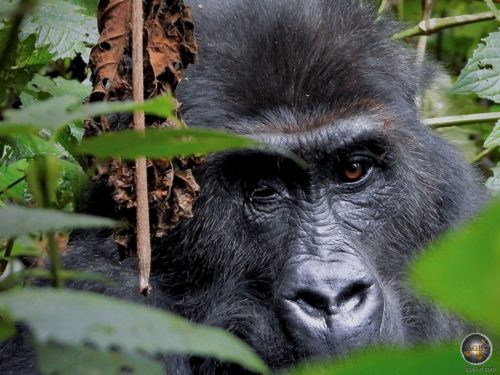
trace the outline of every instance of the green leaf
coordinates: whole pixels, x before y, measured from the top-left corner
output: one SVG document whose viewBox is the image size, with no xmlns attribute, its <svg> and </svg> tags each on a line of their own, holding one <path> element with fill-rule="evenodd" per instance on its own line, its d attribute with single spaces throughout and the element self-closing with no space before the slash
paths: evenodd
<svg viewBox="0 0 500 375">
<path fill-rule="evenodd" d="M 176 128 L 168 129 L 149 128 L 142 132 L 138 132 L 132 129 L 128 129 L 121 131 L 84 139 L 76 151 L 83 154 L 89 154 L 104 158 L 111 157 L 118 157 L 126 159 L 134 159 L 141 156 L 153 158 L 170 158 L 174 156 L 186 156 L 240 148 L 253 148 L 257 147 L 265 150 L 266 146 L 258 141 L 232 133 L 200 128 L 180 129 Z M 307 162 L 289 150 L 278 150 L 282 155 L 294 161 L 303 168 L 307 168 Z M 274 154 L 278 151 L 269 147 L 270 152 Z"/>
<path fill-rule="evenodd" d="M 20 109 L 12 109 L 4 111 L 4 121 L 0 123 L 0 134 L 9 135 L 10 133 L 33 132 L 42 129 L 57 129 L 76 119 L 69 113 L 69 107 L 78 105 L 81 101 L 77 97 L 69 96 L 64 97 L 52 98 L 42 102 L 38 102 Z"/>
<path fill-rule="evenodd" d="M 0 342 L 9 338 L 15 334 L 16 332 L 14 321 L 10 316 L 9 314 L 3 313 L 1 314 L 0 315 Z"/>
<path fill-rule="evenodd" d="M 85 15 L 82 8 L 63 0 L 52 0 L 50 1 L 38 1 L 38 5 L 27 17 L 21 28 L 20 39 L 24 40 L 31 35 L 36 35 L 36 48 L 48 46 L 49 52 L 57 58 L 73 57 L 78 53 L 82 54 L 83 60 L 88 60 L 89 50 L 88 46 L 95 43 L 98 39 L 97 25 L 95 18 Z M 5 21 L 9 14 L 16 8 L 18 1 L 10 0 L 2 0 L 0 3 L 0 13 Z"/>
<path fill-rule="evenodd" d="M 43 375 L 51 375 L 55 374 L 64 375 L 117 375 L 130 374 L 165 375 L 165 370 L 163 364 L 147 357 L 143 356 L 111 351 L 97 351 L 82 345 L 78 346 L 72 346 L 60 345 L 53 343 L 48 343 L 44 345 L 36 345 L 36 349 L 38 368 Z"/>
<path fill-rule="evenodd" d="M 16 44 L 16 49 L 10 52 L 6 57 L 5 68 L 0 71 L 0 106 L 5 107 L 10 107 L 12 103 L 13 97 L 17 94 L 21 93 L 26 88 L 26 84 L 32 79 L 33 75 L 52 60 L 52 55 L 44 48 L 35 48 L 35 37 L 31 36 L 22 42 Z M 0 31 L 0 36 L 6 34 L 6 28 Z M 2 6 L 0 1 L 0 7 Z M 0 37 L 0 43 L 2 42 Z"/>
<path fill-rule="evenodd" d="M 138 132 L 131 129 L 84 139 L 78 149 L 81 153 L 94 155 L 100 157 L 118 157 L 126 159 L 134 159 L 143 156 L 153 158 L 170 158 L 176 156 L 187 156 L 197 154 L 203 154 L 227 149 L 244 148 L 258 145 L 256 141 L 234 134 L 204 129 L 192 129 L 148 129 L 144 132 Z"/>
<path fill-rule="evenodd" d="M 75 291 L 33 288 L 0 293 L 0 308 L 28 325 L 37 342 L 43 344 L 54 342 L 59 344 L 76 346 L 89 343 L 98 350 L 105 350 L 111 347 L 123 352 L 138 355 L 143 352 L 152 355 L 159 353 L 170 353 L 191 354 L 211 357 L 224 361 L 234 362 L 254 371 L 265 372 L 267 368 L 248 346 L 223 330 L 194 324 L 174 314 L 94 294 Z"/>
<path fill-rule="evenodd" d="M 56 193 L 58 189 L 58 177 L 61 171 L 60 160 L 54 157 L 37 157 L 30 161 L 27 172 L 26 177 L 29 189 L 34 198 L 34 202 L 38 204 L 39 207 L 53 207 L 56 200 Z"/>
<path fill-rule="evenodd" d="M 410 275 L 410 281 L 421 293 L 434 299 L 439 303 L 450 309 L 459 313 L 471 321 L 476 322 L 485 327 L 490 327 L 496 334 L 500 336 L 500 294 L 498 288 L 500 281 L 500 200 L 497 200 L 475 219 L 459 230 L 454 231 L 446 235 L 414 262 Z"/>
<path fill-rule="evenodd" d="M 461 73 L 452 92 L 459 94 L 465 94 L 476 93 L 478 96 L 492 100 L 498 103 L 500 102 L 500 31 L 490 33 L 487 38 L 483 39 L 484 43 L 479 45 Z"/>
<path fill-rule="evenodd" d="M 113 227 L 119 224 L 112 220 L 104 218 L 86 215 L 64 213 L 56 210 L 44 209 L 28 208 L 17 206 L 5 206 L 0 209 L 0 221 L 2 224 L 0 227 L 0 238 L 15 237 L 23 234 L 75 228 Z"/>
<path fill-rule="evenodd" d="M 126 112 L 143 111 L 147 114 L 168 118 L 174 116 L 173 112 L 174 106 L 171 98 L 167 96 L 162 96 L 156 97 L 141 104 L 132 102 L 102 102 L 90 104 L 82 104 L 79 98 L 74 96 L 61 96 L 52 98 L 42 102 L 38 102 L 19 110 L 6 110 L 3 114 L 6 121 L 0 122 L 0 135 L 8 135 L 14 133 L 35 132 L 41 129 L 58 129 L 74 121 L 99 115 L 116 112 Z"/>
<path fill-rule="evenodd" d="M 51 78 L 37 74 L 33 78 L 27 85 L 25 91 L 30 91 L 33 93 L 45 93 L 58 97 L 70 95 L 77 97 L 82 101 L 91 94 L 92 87 L 74 80 L 68 80 L 61 77 Z"/>
<path fill-rule="evenodd" d="M 85 10 L 85 14 L 95 17 L 98 5 L 99 0 L 65 0 L 81 7 Z"/>
<path fill-rule="evenodd" d="M 24 235 L 16 238 L 14 242 L 11 254 L 12 258 L 23 256 L 34 257 L 38 257 L 42 256 L 42 252 L 40 246 L 39 238 L 32 236 L 28 235 Z"/>
<path fill-rule="evenodd" d="M 26 182 L 23 178 L 27 167 L 27 161 L 24 159 L 18 161 L 11 164 L 4 164 L 0 165 L 0 197 L 4 194 L 11 199 L 15 201 L 20 203 L 24 202 L 26 198 L 25 194 L 26 188 Z"/>
<path fill-rule="evenodd" d="M 484 143 L 484 148 L 489 148 L 493 147 L 500 146 L 500 121 L 498 121 L 492 131 L 487 138 Z"/>
<path fill-rule="evenodd" d="M 419 347 L 411 349 L 400 349 L 392 348 L 372 349 L 352 355 L 345 359 L 313 363 L 305 363 L 300 365 L 289 374 L 291 375 L 359 375 L 363 374 L 378 375 L 415 375 L 430 374 L 449 375 L 466 374 L 468 368 L 475 369 L 475 367 L 467 364 L 460 355 L 460 341 L 456 343 L 438 346 L 424 347 Z M 484 365 L 488 367 L 498 367 L 500 362 L 494 352 L 492 358 Z"/>
<path fill-rule="evenodd" d="M 25 134 L 17 134 L 3 138 L 6 142 L 4 144 L 9 146 L 11 150 L 7 159 L 10 162 L 27 158 L 27 159 L 39 156 L 52 156 L 64 159 L 70 159 L 71 155 L 59 144 L 44 139 L 37 135 Z"/>
</svg>

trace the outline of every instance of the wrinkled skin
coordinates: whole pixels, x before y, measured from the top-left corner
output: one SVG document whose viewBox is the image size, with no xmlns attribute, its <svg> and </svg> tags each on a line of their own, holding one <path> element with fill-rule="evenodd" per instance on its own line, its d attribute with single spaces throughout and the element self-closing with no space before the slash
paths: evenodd
<svg viewBox="0 0 500 375">
<path fill-rule="evenodd" d="M 285 368 L 305 358 L 344 355 L 355 348 L 382 343 L 406 344 L 441 340 L 463 334 L 463 323 L 415 298 L 405 283 L 405 271 L 410 260 L 439 234 L 469 217 L 485 198 L 473 170 L 463 162 L 457 152 L 420 123 L 414 100 L 422 87 L 412 53 L 388 39 L 395 29 L 386 21 L 375 21 L 373 10 L 353 0 L 271 0 L 267 1 L 215 0 L 193 4 L 200 48 L 199 64 L 188 69 L 178 91 L 184 118 L 190 125 L 224 129 L 257 138 L 269 146 L 264 149 L 226 152 L 212 155 L 195 173 L 203 191 L 195 207 L 195 217 L 180 224 L 167 239 L 154 242 L 153 294 L 146 298 L 137 294 L 137 273 L 133 258 L 119 263 L 117 252 L 108 231 L 76 232 L 65 260 L 67 266 L 101 273 L 119 281 L 120 288 L 94 283 L 75 283 L 70 286 L 118 296 L 174 311 L 197 322 L 222 327 L 248 342 L 273 370 Z M 206 359 L 173 357 L 166 359 L 170 373 L 234 373 L 238 368 Z M 3 373 L 31 373 L 33 362 L 20 349 L 20 340 L 3 345 Z M 107 190 L 97 186 L 89 192 L 86 212 L 108 216 L 114 211 Z M 422 69 L 421 75 L 430 80 L 429 68 Z"/>
</svg>

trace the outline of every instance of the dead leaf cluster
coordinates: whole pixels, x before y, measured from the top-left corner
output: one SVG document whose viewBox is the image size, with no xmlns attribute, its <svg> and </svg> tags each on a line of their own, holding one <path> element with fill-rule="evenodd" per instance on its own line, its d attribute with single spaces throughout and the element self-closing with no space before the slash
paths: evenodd
<svg viewBox="0 0 500 375">
<path fill-rule="evenodd" d="M 173 94 L 185 68 L 191 63 L 195 62 L 197 47 L 195 41 L 190 8 L 178 0 L 144 0 L 143 4 L 144 8 L 144 97 L 148 98 L 163 94 Z M 113 101 L 130 100 L 132 95 L 131 18 L 131 0 L 100 0 L 97 19 L 100 37 L 90 56 L 90 67 L 92 71 L 93 90 L 89 101 Z M 201 158 L 192 157 L 184 159 L 162 160 L 148 161 L 147 171 L 148 179 L 148 197 L 150 209 L 151 231 L 152 236 L 161 237 L 167 234 L 183 219 L 192 217 L 192 207 L 199 194 L 200 189 L 193 176 L 192 169 L 202 162 Z M 95 167 L 96 172 L 93 178 L 98 183 L 111 188 L 119 219 L 135 223 L 136 197 L 134 178 L 134 163 L 120 160 L 98 161 L 88 158 L 87 167 Z M 116 131 L 133 127 L 132 116 L 125 114 L 115 114 L 92 119 L 85 122 L 85 136 L 94 136 L 104 132 Z M 135 252 L 135 229 L 123 229 L 115 232 L 114 237 L 120 248 L 120 252 L 124 257 Z M 167 127 L 178 126 L 176 121 L 170 121 L 148 116 L 146 127 Z"/>
</svg>

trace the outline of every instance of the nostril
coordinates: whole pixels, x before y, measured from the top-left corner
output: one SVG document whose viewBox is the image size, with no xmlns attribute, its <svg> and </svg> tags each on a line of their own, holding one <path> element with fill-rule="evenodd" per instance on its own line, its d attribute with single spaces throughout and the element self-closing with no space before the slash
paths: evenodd
<svg viewBox="0 0 500 375">
<path fill-rule="evenodd" d="M 355 282 L 349 285 L 342 291 L 338 294 L 337 301 L 337 306 L 342 306 L 349 305 L 350 309 L 354 308 L 365 300 L 368 292 L 373 283 L 367 283 L 362 281 L 360 282 Z"/>
<path fill-rule="evenodd" d="M 329 313 L 330 309 L 329 303 L 327 298 L 316 292 L 307 290 L 298 291 L 292 301 L 296 302 L 300 306 L 302 310 L 313 316 L 317 316 L 327 314 Z"/>
</svg>

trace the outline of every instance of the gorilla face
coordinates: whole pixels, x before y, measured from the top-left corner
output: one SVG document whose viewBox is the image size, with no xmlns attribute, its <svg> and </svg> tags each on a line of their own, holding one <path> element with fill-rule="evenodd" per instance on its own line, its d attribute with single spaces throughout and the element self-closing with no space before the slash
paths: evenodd
<svg viewBox="0 0 500 375">
<path fill-rule="evenodd" d="M 189 125 L 222 129 L 253 137 L 265 144 L 265 148 L 212 155 L 195 175 L 203 189 L 191 220 L 181 223 L 169 237 L 156 244 L 153 280 L 173 304 L 169 308 L 196 321 L 225 328 L 248 342 L 273 369 L 286 367 L 304 358 L 343 355 L 356 348 L 383 343 L 403 344 L 449 338 L 462 332 L 463 324 L 414 297 L 404 277 L 410 260 L 439 234 L 474 213 L 484 196 L 473 170 L 463 162 L 458 154 L 421 124 L 414 100 L 423 86 L 417 72 L 429 79 L 428 67 L 417 66 L 414 54 L 389 40 L 394 28 L 382 19 L 376 19 L 374 10 L 362 1 L 278 0 L 251 2 L 240 0 L 208 0 L 195 3 L 194 15 L 200 51 L 199 64 L 189 68 L 178 88 L 184 118 Z M 196 372 L 211 372 L 220 367 L 212 362 L 192 359 L 189 366 Z"/>
<path fill-rule="evenodd" d="M 304 128 L 299 132 L 284 132 L 278 126 L 252 135 L 267 145 L 265 149 L 229 152 L 212 156 L 196 175 L 203 188 L 193 219 L 182 224 L 158 249 L 153 270 L 166 294 L 178 302 L 176 311 L 197 321 L 225 328 L 244 339 L 276 370 L 304 358 L 343 355 L 356 348 L 382 343 L 406 344 L 422 340 L 433 340 L 458 334 L 462 328 L 461 324 L 434 308 L 416 300 L 408 290 L 404 276 L 409 260 L 437 234 L 449 226 L 470 208 L 477 192 L 470 171 L 448 146 L 425 129 L 413 114 L 405 119 L 387 116 L 390 107 L 376 113 L 333 120 L 324 126 Z M 454 173 L 461 173 L 462 194 L 472 199 L 467 203 L 460 202 L 452 191 L 457 188 Z M 439 150 L 439 154 L 429 154 L 428 149 Z M 281 110 L 273 122 L 280 123 Z M 290 156 L 292 152 L 300 156 L 301 160 Z"/>
</svg>

